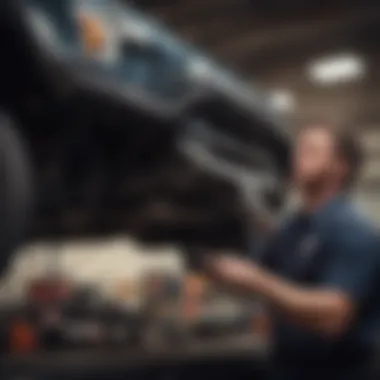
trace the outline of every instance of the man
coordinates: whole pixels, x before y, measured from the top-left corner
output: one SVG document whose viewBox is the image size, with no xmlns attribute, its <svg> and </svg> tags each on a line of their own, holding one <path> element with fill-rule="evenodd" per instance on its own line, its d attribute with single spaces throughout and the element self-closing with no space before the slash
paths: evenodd
<svg viewBox="0 0 380 380">
<path fill-rule="evenodd" d="M 274 352 L 272 370 L 274 379 L 309 380 L 327 377 L 341 380 L 350 379 L 370 379 L 369 365 L 374 349 L 377 327 L 380 321 L 379 255 L 376 233 L 349 203 L 346 193 L 357 172 L 360 156 L 356 141 L 347 134 L 324 124 L 313 124 L 306 127 L 299 134 L 293 157 L 293 183 L 300 195 L 302 206 L 298 213 L 289 218 L 272 238 L 260 264 L 222 255 L 212 254 L 203 254 L 198 262 L 210 277 L 234 288 L 258 295 L 273 310 Z"/>
</svg>

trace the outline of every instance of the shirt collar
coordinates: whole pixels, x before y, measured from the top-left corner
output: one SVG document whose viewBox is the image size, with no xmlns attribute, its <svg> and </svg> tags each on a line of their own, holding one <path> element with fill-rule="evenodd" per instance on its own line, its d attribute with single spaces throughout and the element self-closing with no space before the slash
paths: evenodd
<svg viewBox="0 0 380 380">
<path fill-rule="evenodd" d="M 331 214 L 340 208 L 345 201 L 346 196 L 339 194 L 330 199 L 322 205 L 315 211 L 310 214 L 306 215 L 300 215 L 301 219 L 303 217 L 309 220 L 313 224 L 317 225 L 326 221 L 326 219 L 330 219 Z"/>
</svg>

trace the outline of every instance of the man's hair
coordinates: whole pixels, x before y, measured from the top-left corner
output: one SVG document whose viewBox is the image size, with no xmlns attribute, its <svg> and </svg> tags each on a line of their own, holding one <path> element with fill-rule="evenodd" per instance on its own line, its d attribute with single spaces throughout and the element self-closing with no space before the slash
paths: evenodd
<svg viewBox="0 0 380 380">
<path fill-rule="evenodd" d="M 324 121 L 315 122 L 304 124 L 304 129 L 324 129 L 330 134 L 334 140 L 336 152 L 340 159 L 342 159 L 348 165 L 348 173 L 342 185 L 344 190 L 349 190 L 356 180 L 361 168 L 363 156 L 361 147 L 360 140 L 353 131 L 354 128 L 351 128 L 347 126 L 343 126 Z"/>
</svg>

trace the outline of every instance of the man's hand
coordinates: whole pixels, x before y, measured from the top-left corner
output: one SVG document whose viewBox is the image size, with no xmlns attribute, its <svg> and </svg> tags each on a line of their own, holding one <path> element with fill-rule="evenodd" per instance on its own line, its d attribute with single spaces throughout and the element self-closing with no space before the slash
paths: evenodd
<svg viewBox="0 0 380 380">
<path fill-rule="evenodd" d="M 239 286 L 243 288 L 249 286 L 250 290 L 254 291 L 254 287 L 256 281 L 260 281 L 260 277 L 262 276 L 263 272 L 259 266 L 249 261 L 230 256 L 220 255 L 210 255 L 205 258 L 204 264 L 204 268 L 207 274 L 208 274 L 213 278 L 218 281 L 235 286 Z"/>
<path fill-rule="evenodd" d="M 258 265 L 247 260 L 214 254 L 204 257 L 204 271 L 214 280 L 230 288 L 250 294 L 255 294 L 267 301 L 273 308 L 282 313 L 283 317 L 295 323 L 308 327 L 324 336 L 333 338 L 346 330 L 351 322 L 355 312 L 355 306 L 345 294 L 331 289 L 308 289 L 289 282 L 264 269 Z"/>
</svg>

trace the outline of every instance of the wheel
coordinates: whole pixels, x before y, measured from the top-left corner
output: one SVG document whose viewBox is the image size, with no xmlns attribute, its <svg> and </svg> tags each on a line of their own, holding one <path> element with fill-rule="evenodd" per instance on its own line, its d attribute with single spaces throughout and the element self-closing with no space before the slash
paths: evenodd
<svg viewBox="0 0 380 380">
<path fill-rule="evenodd" d="M 9 118 L 3 114 L 0 114 L 0 275 L 3 275 L 7 268 L 13 254 L 24 238 L 29 219 L 32 209 L 32 201 L 33 197 L 32 186 L 31 164 L 21 137 L 17 130 Z"/>
</svg>

